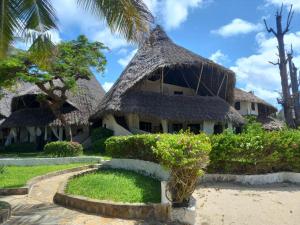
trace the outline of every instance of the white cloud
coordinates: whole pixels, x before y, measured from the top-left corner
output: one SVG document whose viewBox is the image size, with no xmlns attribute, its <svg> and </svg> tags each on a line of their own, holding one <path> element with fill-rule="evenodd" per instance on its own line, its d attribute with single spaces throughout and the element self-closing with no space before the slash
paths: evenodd
<svg viewBox="0 0 300 225">
<path fill-rule="evenodd" d="M 139 49 L 135 49 L 128 54 L 128 55 L 123 58 L 119 59 L 118 62 L 121 66 L 125 68 L 137 52 L 138 50 Z"/>
<path fill-rule="evenodd" d="M 249 56 L 240 58 L 236 60 L 235 64 L 231 69 L 235 72 L 237 76 L 237 80 L 243 85 L 245 85 L 245 90 L 254 90 L 257 95 L 261 97 L 274 104 L 276 104 L 276 97 L 278 97 L 278 91 L 281 91 L 281 81 L 279 73 L 279 68 L 269 63 L 268 61 L 277 62 L 278 58 L 276 54 L 277 54 L 277 43 L 275 37 L 267 38 L 264 33 L 258 33 L 256 37 L 256 41 L 258 45 L 257 53 Z M 291 43 L 293 43 L 294 53 L 295 53 L 294 62 L 297 67 L 300 68 L 300 31 L 295 33 L 291 33 L 285 36 L 285 42 L 286 46 L 290 46 Z"/>
<path fill-rule="evenodd" d="M 63 0 L 65 1 L 57 0 L 52 0 L 59 20 L 59 25 L 60 31 L 66 34 L 70 34 L 75 35 L 70 38 L 76 38 L 75 34 L 76 35 L 83 34 L 89 38 L 94 41 L 98 41 L 102 42 L 111 49 L 117 49 L 122 47 L 126 47 L 130 44 L 126 40 L 119 35 L 115 34 L 112 34 L 108 27 L 105 24 L 99 17 L 95 16 L 79 7 L 76 0 Z"/>
<path fill-rule="evenodd" d="M 224 54 L 221 50 L 217 50 L 217 51 L 213 53 L 210 57 L 211 60 L 217 63 L 222 64 L 222 63 L 227 61 L 228 60 L 228 56 Z"/>
<path fill-rule="evenodd" d="M 161 22 L 166 28 L 167 29 L 175 29 L 177 28 L 188 19 L 188 15 L 191 9 L 196 8 L 202 7 L 211 2 L 213 1 L 211 0 L 158 0 L 144 0 L 145 3 L 154 16 L 155 16 L 159 23 Z"/>
<path fill-rule="evenodd" d="M 165 0 L 164 6 L 164 10 L 162 12 L 165 24 L 167 29 L 177 28 L 178 27 L 184 22 L 185 22 L 188 16 L 189 10 L 192 8 L 200 7 L 204 2 L 203 0 L 184 0 L 186 1 L 178 0 Z"/>
<path fill-rule="evenodd" d="M 267 5 L 268 4 L 272 4 L 280 7 L 282 4 L 282 3 L 288 7 L 289 8 L 292 3 L 294 10 L 300 12 L 300 1 L 298 0 L 266 0 Z"/>
<path fill-rule="evenodd" d="M 108 92 L 113 85 L 115 83 L 111 82 L 105 82 L 102 86 L 105 91 Z"/>
<path fill-rule="evenodd" d="M 254 24 L 247 21 L 243 20 L 239 18 L 234 18 L 230 23 L 225 25 L 221 27 L 216 30 L 211 31 L 212 33 L 220 35 L 224 37 L 228 37 L 237 35 L 241 34 L 245 34 L 261 30 L 264 27 L 260 24 Z"/>
</svg>

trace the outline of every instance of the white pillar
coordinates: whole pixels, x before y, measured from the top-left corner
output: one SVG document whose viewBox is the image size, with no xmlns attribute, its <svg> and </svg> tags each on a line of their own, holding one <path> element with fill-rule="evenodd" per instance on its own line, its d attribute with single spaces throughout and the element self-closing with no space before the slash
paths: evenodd
<svg viewBox="0 0 300 225">
<path fill-rule="evenodd" d="M 163 129 L 163 133 L 168 133 L 168 124 L 167 120 L 162 120 L 161 123 Z"/>
<path fill-rule="evenodd" d="M 204 121 L 203 124 L 203 131 L 208 134 L 213 134 L 214 132 L 214 127 L 215 123 L 212 121 Z"/>
<path fill-rule="evenodd" d="M 59 127 L 59 140 L 62 141 L 63 139 L 63 127 Z"/>
<path fill-rule="evenodd" d="M 128 113 L 127 120 L 129 130 L 138 130 L 139 128 L 139 116 L 136 114 L 131 114 L 133 113 L 129 114 Z"/>
</svg>

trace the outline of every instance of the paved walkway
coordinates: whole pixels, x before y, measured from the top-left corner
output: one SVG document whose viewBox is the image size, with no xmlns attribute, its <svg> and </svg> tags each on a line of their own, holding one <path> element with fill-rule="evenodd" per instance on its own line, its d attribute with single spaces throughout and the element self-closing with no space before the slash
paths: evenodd
<svg viewBox="0 0 300 225">
<path fill-rule="evenodd" d="M 231 184 L 208 184 L 198 187 L 194 196 L 198 199 L 197 212 L 197 225 L 296 225 L 300 225 L 300 186 L 289 184 L 283 184 L 255 187 L 243 186 Z M 100 216 L 90 215 L 58 206 L 52 203 L 53 197 L 61 182 L 77 172 L 67 174 L 58 176 L 44 180 L 36 184 L 28 196 L 10 196 L 0 198 L 2 200 L 9 202 L 13 207 L 13 217 L 4 225 L 105 225 L 160 225 L 157 222 L 128 220 L 105 218 Z"/>
<path fill-rule="evenodd" d="M 9 196 L 0 198 L 0 200 L 9 202 L 13 208 L 13 214 L 11 218 L 5 225 L 103 225 L 120 225 L 157 224 L 157 222 L 128 220 L 105 218 L 100 216 L 90 215 L 73 210 L 70 210 L 59 206 L 52 203 L 53 197 L 61 182 L 67 179 L 78 172 L 74 172 L 47 179 L 37 183 L 28 196 Z"/>
</svg>

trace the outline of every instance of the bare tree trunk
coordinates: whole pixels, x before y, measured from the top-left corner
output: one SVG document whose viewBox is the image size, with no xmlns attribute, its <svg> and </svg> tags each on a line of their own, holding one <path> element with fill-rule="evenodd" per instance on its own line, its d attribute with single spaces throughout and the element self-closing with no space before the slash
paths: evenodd
<svg viewBox="0 0 300 225">
<path fill-rule="evenodd" d="M 288 79 L 287 66 L 287 61 L 285 51 L 284 36 L 289 30 L 290 24 L 293 16 L 292 5 L 288 15 L 286 28 L 283 31 L 282 24 L 282 14 L 283 4 L 279 13 L 277 10 L 276 19 L 276 25 L 277 31 L 273 31 L 275 30 L 273 28 L 269 28 L 265 20 L 264 20 L 266 28 L 269 33 L 273 33 L 276 38 L 277 38 L 278 44 L 279 59 L 277 63 L 271 63 L 274 65 L 278 65 L 279 67 L 281 79 L 282 94 L 283 98 L 280 102 L 282 104 L 284 112 L 285 119 L 288 126 L 294 128 L 295 124 L 293 119 L 292 106 L 292 101 L 289 89 Z"/>
<path fill-rule="evenodd" d="M 299 92 L 299 84 L 297 76 L 297 69 L 293 63 L 292 58 L 293 60 L 293 51 L 291 47 L 291 51 L 292 52 L 288 53 L 288 59 L 290 75 L 291 84 L 292 92 L 293 106 L 295 114 L 295 123 L 296 127 L 300 126 L 300 111 Z"/>
</svg>

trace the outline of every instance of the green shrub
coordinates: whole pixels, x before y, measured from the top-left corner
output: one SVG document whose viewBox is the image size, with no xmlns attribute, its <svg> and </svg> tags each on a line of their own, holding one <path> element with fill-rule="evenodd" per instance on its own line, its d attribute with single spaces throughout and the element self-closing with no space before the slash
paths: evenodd
<svg viewBox="0 0 300 225">
<path fill-rule="evenodd" d="M 44 149 L 44 153 L 52 157 L 69 157 L 78 156 L 83 154 L 83 149 L 82 145 L 76 142 L 58 141 L 54 142 L 51 142 L 45 145 Z"/>
<path fill-rule="evenodd" d="M 104 138 L 100 139 L 92 143 L 92 150 L 93 152 L 97 152 L 104 153 L 106 148 L 105 146 L 105 142 L 107 139 L 108 138 Z"/>
<path fill-rule="evenodd" d="M 33 152 L 37 151 L 36 149 L 36 145 L 33 143 L 15 143 L 4 147 L 3 150 L 3 151 L 8 152 L 20 153 Z"/>
<path fill-rule="evenodd" d="M 157 159 L 153 152 L 152 147 L 153 146 L 155 146 L 158 139 L 158 138 L 163 135 L 147 134 L 141 134 L 143 135 L 121 136 L 115 136 L 108 139 L 107 139 L 105 143 L 106 147 L 106 154 L 114 158 L 124 158 L 139 159 L 141 160 L 157 162 Z"/>
<path fill-rule="evenodd" d="M 162 135 L 157 142 L 156 146 L 153 147 L 154 152 L 158 157 L 161 164 L 170 170 L 170 179 L 168 182 L 167 187 L 171 195 L 171 200 L 174 205 L 184 205 L 188 203 L 190 198 L 196 187 L 199 177 L 204 174 L 203 170 L 207 165 L 209 161 L 209 153 L 211 149 L 210 139 L 205 134 L 195 135 L 188 131 L 186 132 L 181 132 L 175 135 Z"/>
<path fill-rule="evenodd" d="M 93 129 L 91 133 L 91 139 L 92 143 L 104 138 L 108 138 L 112 136 L 114 135 L 112 134 L 114 134 L 112 130 L 105 128 L 101 127 L 99 128 Z"/>
<path fill-rule="evenodd" d="M 0 164 L 0 174 L 4 174 L 6 170 L 6 167 L 5 166 L 1 166 Z"/>
<path fill-rule="evenodd" d="M 286 130 L 270 132 L 263 131 L 256 127 L 252 126 L 252 128 L 247 130 L 246 132 L 238 135 L 226 132 L 222 134 L 211 136 L 212 148 L 210 155 L 210 159 L 211 161 L 208 168 L 208 172 L 213 173 L 237 173 L 244 174 L 267 173 L 281 171 L 289 171 L 300 172 L 300 130 Z"/>
</svg>

